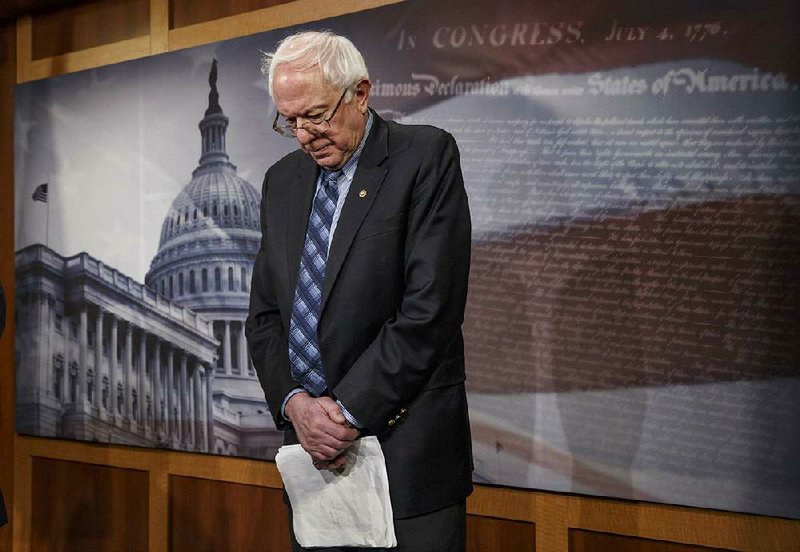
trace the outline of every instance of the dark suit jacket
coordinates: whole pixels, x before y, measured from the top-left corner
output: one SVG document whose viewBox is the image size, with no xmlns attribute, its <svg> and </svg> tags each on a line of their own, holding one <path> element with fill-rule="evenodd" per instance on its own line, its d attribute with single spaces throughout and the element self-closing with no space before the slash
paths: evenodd
<svg viewBox="0 0 800 552">
<path fill-rule="evenodd" d="M 318 334 L 328 388 L 365 427 L 362 433 L 378 435 L 385 455 L 395 518 L 403 518 L 423 514 L 455 503 L 471 493 L 472 454 L 465 390 L 464 348 L 461 327 L 466 300 L 469 266 L 471 225 L 457 147 L 452 136 L 435 127 L 402 125 L 384 121 L 373 112 L 374 122 L 364 148 L 329 250 Z M 290 376 L 287 337 L 299 264 L 319 168 L 308 155 L 298 150 L 281 159 L 265 174 L 261 207 L 262 241 L 254 269 L 247 334 L 251 355 L 277 428 L 287 429 L 286 443 L 297 443 L 290 424 L 280 416 L 280 406 L 287 393 L 297 386 Z"/>
</svg>

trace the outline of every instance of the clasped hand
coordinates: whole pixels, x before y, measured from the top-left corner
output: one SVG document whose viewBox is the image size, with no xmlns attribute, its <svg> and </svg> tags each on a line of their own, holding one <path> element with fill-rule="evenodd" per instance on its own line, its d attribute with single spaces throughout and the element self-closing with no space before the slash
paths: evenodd
<svg viewBox="0 0 800 552">
<path fill-rule="evenodd" d="M 345 452 L 358 437 L 360 432 L 349 423 L 343 414 L 339 405 L 329 397 L 313 397 L 306 393 L 297 393 L 289 399 L 285 407 L 285 412 L 291 421 L 303 449 L 307 451 L 312 458 L 314 466 L 318 469 L 340 469 L 346 465 L 347 459 Z"/>
</svg>

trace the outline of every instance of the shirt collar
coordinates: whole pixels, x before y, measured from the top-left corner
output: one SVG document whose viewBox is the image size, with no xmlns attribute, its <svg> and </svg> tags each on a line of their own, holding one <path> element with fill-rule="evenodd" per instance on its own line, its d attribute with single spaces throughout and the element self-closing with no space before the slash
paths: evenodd
<svg viewBox="0 0 800 552">
<path fill-rule="evenodd" d="M 348 179 L 352 180 L 360 157 L 373 123 L 373 115 L 371 110 L 368 110 L 368 116 L 365 128 L 364 134 L 357 148 L 351 157 L 340 170 L 341 170 Z"/>
</svg>

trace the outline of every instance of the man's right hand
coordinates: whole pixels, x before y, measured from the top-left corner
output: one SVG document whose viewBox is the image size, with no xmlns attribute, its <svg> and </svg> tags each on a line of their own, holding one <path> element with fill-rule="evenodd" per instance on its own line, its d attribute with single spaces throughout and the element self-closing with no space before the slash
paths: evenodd
<svg viewBox="0 0 800 552">
<path fill-rule="evenodd" d="M 358 429 L 352 427 L 342 413 L 338 404 L 329 397 L 323 397 L 315 398 L 304 392 L 293 395 L 285 405 L 285 413 L 291 421 L 301 445 L 311 456 L 314 462 L 325 465 L 351 446 L 360 433 Z"/>
</svg>

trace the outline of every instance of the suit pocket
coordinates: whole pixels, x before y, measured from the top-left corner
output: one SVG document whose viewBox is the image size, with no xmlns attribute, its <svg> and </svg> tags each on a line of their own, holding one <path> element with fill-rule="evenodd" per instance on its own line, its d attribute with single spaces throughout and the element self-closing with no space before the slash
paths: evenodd
<svg viewBox="0 0 800 552">
<path fill-rule="evenodd" d="M 365 222 L 357 234 L 356 241 L 360 241 L 369 238 L 397 231 L 403 229 L 405 225 L 405 213 L 401 213 L 382 220 Z"/>
</svg>

